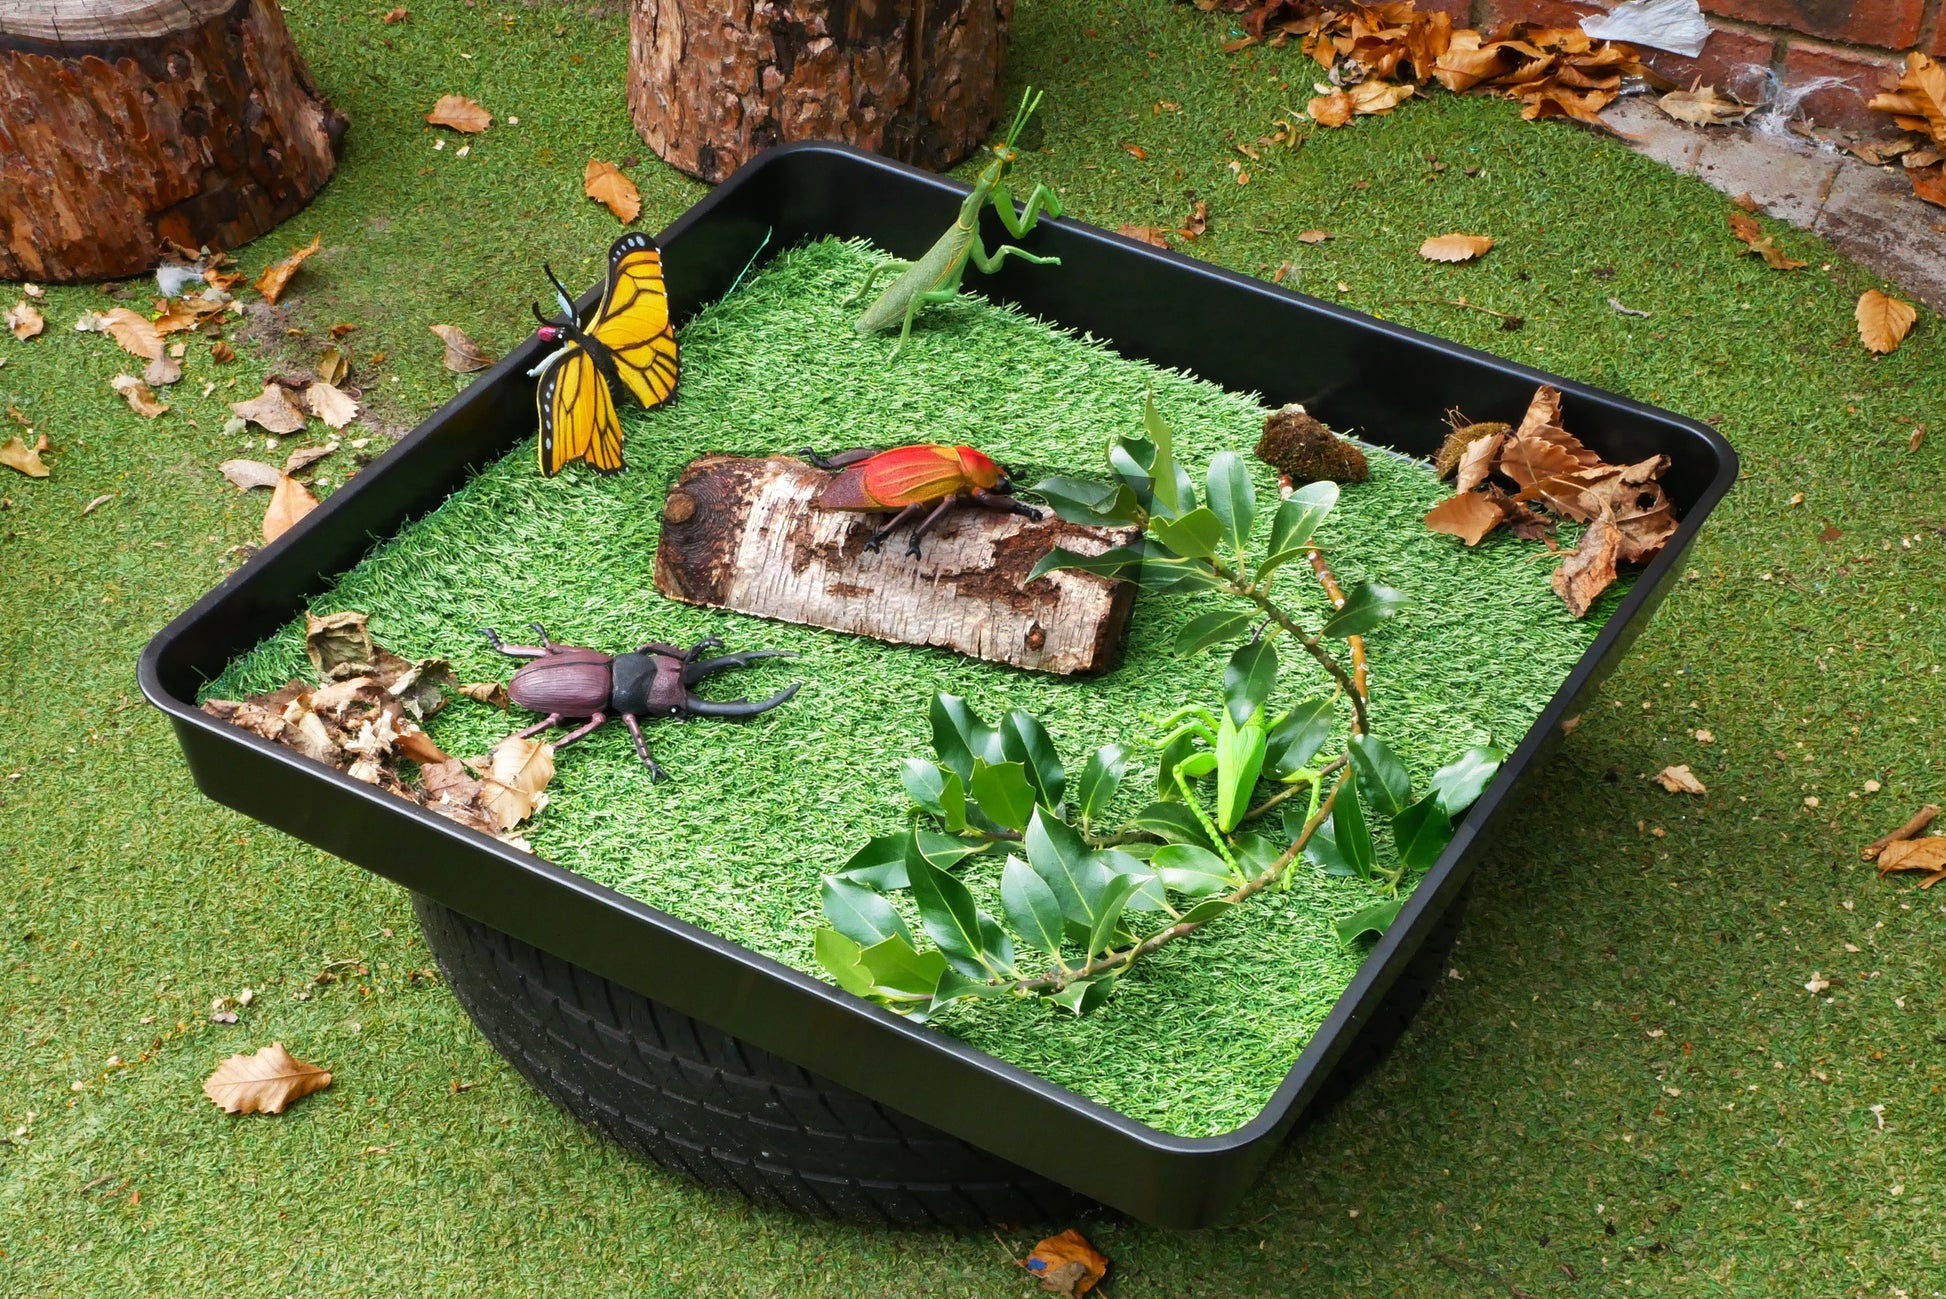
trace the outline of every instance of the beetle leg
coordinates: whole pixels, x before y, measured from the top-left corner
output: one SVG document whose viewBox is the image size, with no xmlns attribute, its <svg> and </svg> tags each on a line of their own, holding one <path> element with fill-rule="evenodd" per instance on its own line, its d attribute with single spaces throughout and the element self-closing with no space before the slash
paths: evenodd
<svg viewBox="0 0 1946 1299">
<path fill-rule="evenodd" d="M 478 628 L 477 630 L 487 637 L 492 648 L 501 653 L 513 657 L 532 658 L 544 656 L 547 652 L 545 649 L 525 646 L 509 645 L 503 643 L 495 630 L 491 628 Z"/>
<path fill-rule="evenodd" d="M 974 502 L 984 508 L 998 512 L 1022 515 L 1034 521 L 1039 521 L 1044 513 L 1039 509 L 1019 501 L 1009 495 L 975 487 L 970 495 Z"/>
<path fill-rule="evenodd" d="M 609 719 L 603 711 L 592 714 L 586 723 L 570 732 L 557 741 L 553 742 L 553 747 L 557 750 L 583 738 L 604 724 Z"/>
<path fill-rule="evenodd" d="M 876 552 L 881 548 L 884 541 L 890 533 L 907 521 L 917 518 L 926 511 L 926 502 L 916 502 L 907 506 L 873 534 L 866 544 L 866 549 Z"/>
<path fill-rule="evenodd" d="M 830 472 L 836 472 L 851 465 L 859 463 L 880 453 L 878 449 L 868 448 L 859 448 L 836 453 L 829 457 L 819 456 L 809 446 L 798 450 L 797 456 L 817 468 Z"/>
<path fill-rule="evenodd" d="M 697 655 L 708 649 L 720 649 L 724 647 L 724 643 L 721 638 L 715 635 L 711 635 L 700 640 L 684 652 L 680 656 L 685 663 L 693 662 Z"/>
<path fill-rule="evenodd" d="M 508 738 L 525 739 L 562 722 L 564 715 L 560 713 L 550 713 L 540 722 L 516 733 Z"/>
<path fill-rule="evenodd" d="M 682 658 L 685 652 L 682 648 L 667 643 L 653 642 L 638 647 L 636 653 L 653 654 L 660 654 L 678 658 Z"/>
<path fill-rule="evenodd" d="M 724 668 L 744 666 L 755 660 L 773 657 L 800 657 L 796 652 L 775 650 L 761 650 L 728 655 L 688 663 L 683 670 L 683 684 L 686 688 L 708 674 Z"/>
<path fill-rule="evenodd" d="M 538 634 L 542 646 L 544 650 L 551 653 L 555 648 L 544 628 L 539 622 L 530 624 Z"/>
<path fill-rule="evenodd" d="M 907 554 L 915 557 L 920 554 L 919 541 L 925 534 L 937 524 L 959 499 L 956 495 L 947 495 L 913 531 L 907 545 Z"/>
<path fill-rule="evenodd" d="M 766 699 L 754 702 L 744 699 L 732 701 L 718 701 L 703 699 L 686 693 L 684 709 L 690 715 L 736 719 L 752 717 L 784 703 L 796 694 L 802 686 L 801 681 Z"/>
<path fill-rule="evenodd" d="M 667 772 L 657 764 L 651 755 L 641 731 L 637 717 L 624 712 L 621 716 L 630 734 L 638 756 L 648 769 L 653 780 L 661 780 L 667 778 Z"/>
</svg>

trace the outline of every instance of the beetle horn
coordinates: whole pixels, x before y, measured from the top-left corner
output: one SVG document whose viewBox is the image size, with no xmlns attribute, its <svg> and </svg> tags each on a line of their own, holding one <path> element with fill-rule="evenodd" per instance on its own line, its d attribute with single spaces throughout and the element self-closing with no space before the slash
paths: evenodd
<svg viewBox="0 0 1946 1299">
<path fill-rule="evenodd" d="M 725 718 L 746 718 L 758 715 L 787 701 L 801 689 L 801 681 L 764 700 L 756 701 L 742 700 L 725 702 L 703 699 L 687 694 L 685 701 L 685 711 L 692 715 Z"/>
</svg>

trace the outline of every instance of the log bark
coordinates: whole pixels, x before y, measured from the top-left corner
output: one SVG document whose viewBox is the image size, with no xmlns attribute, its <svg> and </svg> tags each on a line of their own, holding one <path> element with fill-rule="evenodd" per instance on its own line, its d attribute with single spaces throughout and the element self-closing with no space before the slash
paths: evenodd
<svg viewBox="0 0 1946 1299">
<path fill-rule="evenodd" d="M 765 147 L 798 140 L 836 139 L 938 171 L 952 166 L 979 147 L 994 123 L 1014 0 L 633 0 L 629 100 L 637 131 L 664 161 L 706 181 L 719 182 Z"/>
<path fill-rule="evenodd" d="M 815 509 L 810 503 L 830 475 L 788 456 L 759 460 L 713 454 L 690 463 L 668 494 L 653 574 L 658 591 L 674 599 L 899 643 L 944 648 L 979 659 L 1063 675 L 1098 673 L 1111 665 L 1136 593 L 1133 583 L 1062 570 L 1025 583 L 1032 566 L 1056 545 L 1091 555 L 1135 540 L 1139 530 L 1093 528 L 1066 523 L 1047 512 L 1039 522 L 971 507 L 951 511 L 923 541 L 920 557 L 906 555 L 907 535 L 896 532 L 878 553 L 864 547 L 885 516 Z"/>
<path fill-rule="evenodd" d="M 0 0 L 0 278 L 66 282 L 133 276 L 153 268 L 174 246 L 230 250 L 265 232 L 301 209 L 325 184 L 336 165 L 347 119 L 320 96 L 274 0 Z"/>
</svg>

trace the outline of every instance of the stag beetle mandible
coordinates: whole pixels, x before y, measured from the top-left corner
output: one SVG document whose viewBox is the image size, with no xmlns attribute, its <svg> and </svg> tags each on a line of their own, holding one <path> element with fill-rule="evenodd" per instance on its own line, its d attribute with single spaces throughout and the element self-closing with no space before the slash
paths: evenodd
<svg viewBox="0 0 1946 1299">
<path fill-rule="evenodd" d="M 701 652 L 724 645 L 712 635 L 686 650 L 664 643 L 647 643 L 632 653 L 613 656 L 591 648 L 558 645 L 550 641 L 542 625 L 532 624 L 542 643 L 537 647 L 504 644 L 492 628 L 480 628 L 495 650 L 512 657 L 536 660 L 517 669 L 507 688 L 512 703 L 546 715 L 542 721 L 516 734 L 523 739 L 571 718 L 589 719 L 555 743 L 556 750 L 588 735 L 616 715 L 626 724 L 638 755 L 656 780 L 668 774 L 652 759 L 638 723 L 643 718 L 695 716 L 749 718 L 785 702 L 801 689 L 801 681 L 763 701 L 715 701 L 695 697 L 688 687 L 712 672 L 769 657 L 798 657 L 789 651 L 761 650 L 698 660 Z"/>
</svg>

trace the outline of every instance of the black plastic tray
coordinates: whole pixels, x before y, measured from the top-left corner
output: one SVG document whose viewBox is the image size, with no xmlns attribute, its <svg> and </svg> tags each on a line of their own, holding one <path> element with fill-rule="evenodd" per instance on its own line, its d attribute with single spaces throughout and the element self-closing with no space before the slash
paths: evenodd
<svg viewBox="0 0 1946 1299">
<path fill-rule="evenodd" d="M 1117 1208 L 1160 1226 L 1195 1227 L 1218 1220 L 1237 1204 L 1460 889 L 1521 782 L 1647 622 L 1709 512 L 1737 479 L 1737 456 L 1708 426 L 1066 219 L 1037 229 L 1032 248 L 1062 257 L 1060 272 L 969 273 L 966 287 L 1105 340 L 1119 351 L 1280 402 L 1300 401 L 1329 424 L 1419 457 L 1433 453 L 1445 410 L 1458 406 L 1478 418 L 1517 419 L 1541 381 L 1564 391 L 1567 424 L 1610 462 L 1670 455 L 1665 485 L 1683 520 L 1679 532 L 1638 579 L 1366 961 L 1264 1110 L 1241 1129 L 1213 1138 L 1168 1135 L 802 973 L 200 713 L 198 687 L 291 618 L 380 539 L 439 504 L 473 472 L 534 436 L 533 382 L 524 374 L 544 352 L 536 339 L 517 349 L 155 637 L 139 662 L 144 694 L 169 715 L 198 786 L 209 797 Z M 728 289 L 751 258 L 827 235 L 864 238 L 901 256 L 917 257 L 953 219 L 967 186 L 839 145 L 779 147 L 752 161 L 663 232 L 668 285 L 678 321 Z"/>
</svg>

